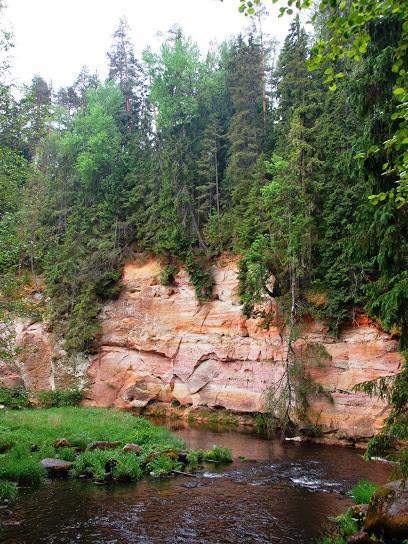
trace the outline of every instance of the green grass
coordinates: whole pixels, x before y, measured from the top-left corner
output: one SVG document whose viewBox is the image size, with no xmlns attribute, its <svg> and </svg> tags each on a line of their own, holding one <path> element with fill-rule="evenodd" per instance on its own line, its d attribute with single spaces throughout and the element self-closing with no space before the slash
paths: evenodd
<svg viewBox="0 0 408 544">
<path fill-rule="evenodd" d="M 17 494 L 17 490 L 15 486 L 10 482 L 2 480 L 0 480 L 0 498 L 3 499 L 12 500 L 16 498 Z"/>
<path fill-rule="evenodd" d="M 329 536 L 325 536 L 327 537 L 322 537 L 324 538 L 320 540 L 319 544 L 347 544 L 347 540 L 342 537 L 334 536 L 335 537 Z"/>
<path fill-rule="evenodd" d="M 184 442 L 170 433 L 167 429 L 156 426 L 143 418 L 133 416 L 127 412 L 119 412 L 106 409 L 71 407 L 61 407 L 48 409 L 4 410 L 0 413 L 0 451 L 5 452 L 0 455 L 0 499 L 13 499 L 16 494 L 16 486 L 31 486 L 39 484 L 47 475 L 39 462 L 45 458 L 57 458 L 73 462 L 73 466 L 70 475 L 74 477 L 87 476 L 99 481 L 110 479 L 125 481 L 137 480 L 146 475 L 159 477 L 167 475 L 182 468 L 178 457 L 180 452 L 186 448 Z M 192 458 L 189 468 L 193 471 L 199 462 L 230 462 L 232 458 L 229 449 L 215 447 L 211 450 L 188 453 Z M 105 450 L 86 450 L 89 444 L 97 441 L 121 442 L 117 448 Z M 140 455 L 130 452 L 123 452 L 122 447 L 127 443 L 137 443 L 142 449 Z M 63 438 L 67 439 L 71 446 L 54 449 L 54 441 Z"/>
<path fill-rule="evenodd" d="M 320 544 L 346 544 L 349 537 L 358 532 L 363 522 L 358 517 L 353 516 L 353 509 L 349 508 L 346 512 L 334 518 L 330 518 L 337 526 L 337 534 L 326 536 L 318 543 Z M 373 495 L 379 486 L 366 480 L 360 480 L 352 489 L 351 494 L 353 497 L 354 501 L 357 505 L 369 503 Z"/>
<path fill-rule="evenodd" d="M 217 463 L 224 464 L 232 462 L 231 451 L 227 448 L 222 448 L 214 445 L 212 449 L 207 451 L 203 450 L 199 450 L 189 453 L 188 458 L 189 465 L 194 468 L 197 468 L 200 464 L 205 463 Z"/>
<path fill-rule="evenodd" d="M 366 480 L 360 480 L 352 489 L 351 493 L 353 497 L 356 504 L 368 504 L 376 490 L 377 490 L 379 486 Z"/>
</svg>

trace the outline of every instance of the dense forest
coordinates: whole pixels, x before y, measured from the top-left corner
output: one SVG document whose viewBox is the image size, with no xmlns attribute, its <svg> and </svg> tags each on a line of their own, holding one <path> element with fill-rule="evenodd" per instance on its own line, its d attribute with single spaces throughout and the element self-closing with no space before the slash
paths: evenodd
<svg viewBox="0 0 408 544">
<path fill-rule="evenodd" d="M 94 352 L 98 326 L 97 316 L 104 301 L 119 296 L 121 265 L 131 251 L 156 253 L 163 260 L 163 283 L 171 283 L 180 262 L 185 264 L 200 300 L 211 299 L 211 260 L 225 251 L 239 255 L 240 296 L 246 316 L 254 314 L 257 303 L 267 296 L 277 298 L 288 317 L 290 334 L 303 315 L 311 314 L 325 321 L 334 336 L 342 325 L 365 311 L 401 341 L 401 350 L 408 348 L 408 208 L 385 196 L 395 187 L 396 172 L 387 166 L 395 161 L 395 148 L 381 145 L 393 137 L 398 119 L 393 114 L 399 103 L 394 57 L 403 29 L 399 16 L 376 19 L 369 24 L 370 40 L 359 63 L 346 57 L 310 70 L 311 51 L 328 33 L 324 10 L 307 32 L 295 15 L 281 49 L 262 32 L 262 14 L 254 14 L 248 31 L 204 53 L 180 28 L 170 29 L 158 52 L 147 50 L 137 59 L 126 20 L 120 21 L 107 56 L 109 75 L 105 82 L 84 68 L 70 87 L 53 89 L 39 75 L 21 90 L 7 83 L 7 61 L 0 66 L 0 241 L 1 309 L 3 316 L 26 310 L 18 298 L 23 286 L 42 275 L 48 302 L 44 317 L 55 332 L 64 336 L 67 351 Z M 403 372 L 391 389 L 383 383 L 366 386 L 392 398 L 394 408 L 386 434 L 376 439 L 383 444 L 406 431 L 407 372 Z M 12 48 L 12 36 L 3 32 L 2 50 Z M 264 315 L 266 328 L 272 316 Z"/>
</svg>

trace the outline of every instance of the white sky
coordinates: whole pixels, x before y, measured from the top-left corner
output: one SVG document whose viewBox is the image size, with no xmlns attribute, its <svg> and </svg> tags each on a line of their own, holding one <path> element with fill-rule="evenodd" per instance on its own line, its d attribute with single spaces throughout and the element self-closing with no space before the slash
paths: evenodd
<svg viewBox="0 0 408 544">
<path fill-rule="evenodd" d="M 97 70 L 101 78 L 106 76 L 106 52 L 111 46 L 113 33 L 121 16 L 126 16 L 131 29 L 131 36 L 138 54 L 148 45 L 156 48 L 160 41 L 156 33 L 166 31 L 175 23 L 180 25 L 186 34 L 191 36 L 205 52 L 211 41 L 221 42 L 225 38 L 242 30 L 248 23 L 248 19 L 238 12 L 239 0 L 226 0 L 222 3 L 218 0 L 8 0 L 6 14 L 14 34 L 15 47 L 12 56 L 13 78 L 18 83 L 28 83 L 34 75 L 40 75 L 55 88 L 72 83 L 83 65 L 87 65 L 91 71 Z M 270 35 L 282 41 L 287 31 L 288 17 L 278 18 L 276 5 L 264 25 L 264 30 Z"/>
</svg>

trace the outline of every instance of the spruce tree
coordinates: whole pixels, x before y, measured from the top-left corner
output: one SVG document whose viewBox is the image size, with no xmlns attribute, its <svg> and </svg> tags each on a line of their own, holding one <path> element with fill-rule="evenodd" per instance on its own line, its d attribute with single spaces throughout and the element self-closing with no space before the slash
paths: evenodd
<svg viewBox="0 0 408 544">
<path fill-rule="evenodd" d="M 229 208 L 233 224 L 232 240 L 234 247 L 239 247 L 239 226 L 245 213 L 248 195 L 250 191 L 257 162 L 262 146 L 263 123 L 262 112 L 262 75 L 260 71 L 260 61 L 261 49 L 254 36 L 250 35 L 246 42 L 241 35 L 234 45 L 227 70 L 227 86 L 230 94 L 233 107 L 233 114 L 230 121 L 227 136 L 229 147 L 229 154 L 226 172 L 226 184 Z"/>
</svg>

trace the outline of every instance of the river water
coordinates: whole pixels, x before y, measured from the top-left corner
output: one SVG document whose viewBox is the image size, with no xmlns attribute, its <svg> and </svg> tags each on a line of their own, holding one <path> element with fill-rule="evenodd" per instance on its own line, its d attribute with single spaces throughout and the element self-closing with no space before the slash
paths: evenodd
<svg viewBox="0 0 408 544">
<path fill-rule="evenodd" d="M 125 485 L 97 485 L 88 481 L 50 481 L 41 486 L 39 490 L 24 493 L 14 506 L 12 516 L 0 515 L 4 527 L 0 531 L 0 543 L 5 544 L 63 544 L 192 543 L 212 544 L 219 543 L 285 543 L 312 544 L 318 540 L 330 523 L 327 518 L 338 514 L 351 503 L 348 493 L 358 479 L 365 478 L 381 484 L 387 480 L 390 470 L 386 464 L 363 462 L 361 451 L 338 447 L 267 440 L 254 435 L 228 431 L 218 432 L 209 429 L 185 427 L 174 430 L 192 448 L 211 448 L 213 444 L 231 448 L 235 459 L 233 464 L 222 467 L 207 466 L 195 477 L 179 476 L 173 479 L 161 481 L 144 480 L 138 483 Z"/>
</svg>

